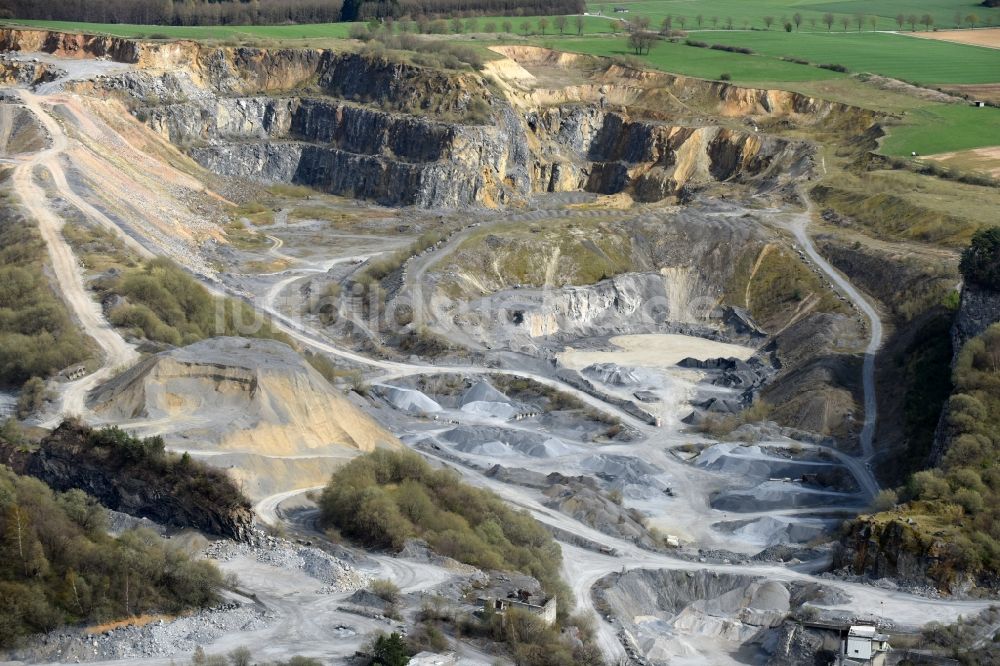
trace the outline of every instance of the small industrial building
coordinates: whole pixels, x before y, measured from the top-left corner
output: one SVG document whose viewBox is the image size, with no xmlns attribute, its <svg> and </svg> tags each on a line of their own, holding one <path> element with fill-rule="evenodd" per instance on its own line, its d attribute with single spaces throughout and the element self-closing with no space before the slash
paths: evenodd
<svg viewBox="0 0 1000 666">
<path fill-rule="evenodd" d="M 839 662 L 837 662 L 839 666 L 885 666 L 890 647 L 887 635 L 879 633 L 876 627 L 865 625 L 854 625 L 849 627 L 843 639 Z"/>
<path fill-rule="evenodd" d="M 536 599 L 522 590 L 519 594 L 505 598 L 493 597 L 480 597 L 476 600 L 481 609 L 491 608 L 495 613 L 504 614 L 509 608 L 515 608 L 523 610 L 538 616 L 548 625 L 554 624 L 556 620 L 557 608 L 557 601 L 555 597 L 544 599 Z"/>
<path fill-rule="evenodd" d="M 892 649 L 888 641 L 889 637 L 879 632 L 877 627 L 872 625 L 853 625 L 820 620 L 802 622 L 803 627 L 820 640 L 821 648 L 827 655 L 836 654 L 828 663 L 832 666 L 887 666 L 889 653 Z"/>
</svg>

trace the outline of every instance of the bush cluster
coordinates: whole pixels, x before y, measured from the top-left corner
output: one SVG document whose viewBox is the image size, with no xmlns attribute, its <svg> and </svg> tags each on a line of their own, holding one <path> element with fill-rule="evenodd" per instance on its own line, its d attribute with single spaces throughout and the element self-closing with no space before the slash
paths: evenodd
<svg viewBox="0 0 1000 666">
<path fill-rule="evenodd" d="M 180 549 L 170 548 L 155 534 L 147 530 L 127 531 L 119 538 L 108 536 L 105 510 L 80 489 L 57 494 L 39 480 L 18 475 L 0 465 L 0 523 L 3 537 L 0 541 L 0 646 L 9 647 L 28 634 L 49 631 L 63 625 L 78 623 L 102 623 L 150 612 L 172 613 L 213 603 L 222 581 L 219 571 L 209 561 L 191 561 Z"/>
<path fill-rule="evenodd" d="M 1000 227 L 991 227 L 978 231 L 973 237 L 970 246 L 963 251 L 960 263 L 960 270 L 965 281 L 983 288 L 1000 291 Z"/>
<path fill-rule="evenodd" d="M 938 467 L 918 472 L 910 478 L 901 495 L 909 510 L 936 516 L 955 531 L 948 539 L 965 570 L 973 574 L 986 572 L 994 576 L 1000 571 L 1000 432 L 1000 324 L 995 324 L 982 335 L 967 342 L 958 356 L 953 372 L 954 391 L 947 402 L 944 422 L 947 450 Z"/>
<path fill-rule="evenodd" d="M 716 50 L 751 55 L 755 52 L 751 48 L 719 44 L 714 44 L 709 48 Z"/>
<path fill-rule="evenodd" d="M 691 39 L 687 39 L 683 42 L 687 45 L 698 48 L 708 48 L 714 50 L 751 55 L 755 52 L 751 48 L 720 44 L 710 44 L 703 41 Z"/>
<path fill-rule="evenodd" d="M 133 330 L 136 334 L 149 340 L 175 345 L 186 345 L 210 337 L 225 335 L 235 335 L 275 339 L 288 343 L 289 339 L 277 330 L 266 320 L 261 320 L 249 304 L 233 299 L 217 299 L 181 268 L 166 258 L 155 258 L 145 263 L 143 267 L 98 280 L 94 285 L 104 297 L 113 294 L 125 298 L 127 302 L 114 308 L 108 315 L 112 324 Z"/>
<path fill-rule="evenodd" d="M 19 214 L 9 200 L 0 200 L 0 386 L 19 386 L 33 376 L 45 378 L 85 360 L 89 354 L 87 340 L 74 324 L 64 304 L 52 288 L 45 273 L 47 258 L 46 247 L 36 227 Z"/>
<path fill-rule="evenodd" d="M 527 513 L 514 511 L 495 495 L 463 483 L 457 474 L 449 470 L 435 470 L 417 454 L 410 452 L 377 451 L 356 459 L 333 474 L 320 499 L 322 523 L 369 547 L 400 550 L 408 539 L 421 538 L 440 554 L 483 569 L 518 571 L 536 577 L 551 595 L 563 590 L 559 575 L 562 552 L 549 533 Z M 569 592 L 558 596 L 565 601 Z"/>
<path fill-rule="evenodd" d="M 558 626 L 548 626 L 537 616 L 519 609 L 510 609 L 501 616 L 487 608 L 480 621 L 479 627 L 469 627 L 471 633 L 483 633 L 494 640 L 504 642 L 512 655 L 515 663 L 521 666 L 601 666 L 605 663 L 599 649 L 593 639 L 593 626 L 591 620 L 580 618 L 570 618 L 565 631 Z"/>
</svg>

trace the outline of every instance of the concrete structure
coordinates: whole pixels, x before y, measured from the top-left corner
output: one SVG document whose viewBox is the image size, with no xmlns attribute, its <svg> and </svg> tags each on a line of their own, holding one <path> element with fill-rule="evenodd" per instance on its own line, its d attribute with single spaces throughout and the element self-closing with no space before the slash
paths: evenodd
<svg viewBox="0 0 1000 666">
<path fill-rule="evenodd" d="M 523 594 L 521 598 L 505 598 L 481 597 L 477 599 L 479 607 L 483 609 L 491 607 L 495 613 L 503 614 L 510 608 L 520 609 L 539 616 L 547 625 L 555 624 L 557 611 L 557 599 L 553 597 L 533 604 L 530 597 Z"/>
<path fill-rule="evenodd" d="M 458 663 L 455 653 L 446 653 L 442 654 L 423 651 L 411 657 L 408 663 L 409 666 L 453 666 Z"/>
<path fill-rule="evenodd" d="M 87 374 L 87 370 L 86 366 L 82 364 L 71 366 L 61 371 L 60 375 L 70 381 L 74 381 L 83 377 Z"/>
<path fill-rule="evenodd" d="M 838 664 L 845 666 L 863 665 L 868 666 L 885 666 L 890 648 L 887 635 L 878 633 L 877 628 L 873 626 L 861 625 L 854 625 L 847 630 L 846 635 L 843 639 Z"/>
</svg>

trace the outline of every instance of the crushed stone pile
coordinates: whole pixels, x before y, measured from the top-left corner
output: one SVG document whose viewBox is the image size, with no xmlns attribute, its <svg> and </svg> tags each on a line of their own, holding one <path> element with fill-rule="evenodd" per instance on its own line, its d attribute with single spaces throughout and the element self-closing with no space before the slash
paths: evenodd
<svg viewBox="0 0 1000 666">
<path fill-rule="evenodd" d="M 614 363 L 606 362 L 589 365 L 582 370 L 583 375 L 609 385 L 622 386 L 632 386 L 640 384 L 648 380 L 648 373 L 638 368 L 620 366 Z"/>
<path fill-rule="evenodd" d="M 249 556 L 264 564 L 283 569 L 298 570 L 326 585 L 322 591 L 326 593 L 350 592 L 364 587 L 370 583 L 370 577 L 354 568 L 349 564 L 317 548 L 295 544 L 287 540 L 261 534 L 253 545 L 226 540 L 213 542 L 203 552 L 204 556 L 221 562 L 228 561 L 240 556 Z"/>
<path fill-rule="evenodd" d="M 522 411 L 512 400 L 485 381 L 480 381 L 468 389 L 460 399 L 460 409 L 464 412 L 481 416 L 506 420 L 512 418 Z"/>
<path fill-rule="evenodd" d="M 451 445 L 456 451 L 476 455 L 499 457 L 555 458 L 576 453 L 579 449 L 557 438 L 533 432 L 486 426 L 459 426 L 443 433 L 438 437 L 446 443 Z"/>
<path fill-rule="evenodd" d="M 234 602 L 224 602 L 216 607 L 175 619 L 161 619 L 142 626 L 125 626 L 94 635 L 75 633 L 53 633 L 43 638 L 43 644 L 34 650 L 37 661 L 79 662 L 134 659 L 192 654 L 198 646 L 210 643 L 224 635 L 261 630 L 274 621 L 274 615 L 254 605 L 245 605 Z"/>
<path fill-rule="evenodd" d="M 422 392 L 414 389 L 404 388 L 380 384 L 373 387 L 374 391 L 396 409 L 413 413 L 433 413 L 442 411 L 442 406 L 434 400 Z"/>
</svg>

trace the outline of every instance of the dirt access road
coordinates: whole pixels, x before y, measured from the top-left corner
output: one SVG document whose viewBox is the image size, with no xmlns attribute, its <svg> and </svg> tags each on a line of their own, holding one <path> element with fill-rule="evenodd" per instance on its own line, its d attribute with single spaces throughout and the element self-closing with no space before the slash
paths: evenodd
<svg viewBox="0 0 1000 666">
<path fill-rule="evenodd" d="M 64 199 L 81 210 L 85 214 L 89 214 L 91 207 L 83 202 L 70 190 L 57 158 L 68 146 L 67 137 L 55 119 L 44 110 L 38 97 L 26 91 L 19 91 L 21 101 L 33 113 L 48 135 L 50 144 L 48 148 L 22 159 L 14 170 L 12 185 L 15 193 L 29 216 L 37 222 L 40 234 L 46 244 L 51 267 L 63 299 L 84 332 L 98 344 L 104 356 L 101 369 L 83 378 L 66 384 L 62 393 L 58 409 L 41 423 L 44 427 L 55 427 L 64 415 L 82 415 L 85 410 L 85 397 L 90 390 L 113 373 L 116 368 L 130 365 L 138 360 L 139 356 L 134 347 L 126 342 L 104 317 L 100 307 L 85 288 L 77 259 L 60 232 L 64 222 L 49 206 L 45 192 L 35 181 L 35 168 L 42 166 L 50 172 L 57 190 Z"/>
<path fill-rule="evenodd" d="M 800 190 L 800 196 L 806 203 L 806 211 L 800 214 L 791 216 L 786 225 L 805 252 L 816 265 L 850 301 L 856 305 L 869 321 L 870 327 L 870 338 L 865 350 L 862 375 L 865 412 L 865 419 L 860 438 L 864 460 L 868 464 L 875 457 L 874 436 L 877 419 L 877 402 L 875 380 L 875 364 L 876 354 L 882 343 L 883 335 L 883 324 L 877 311 L 868 299 L 842 274 L 827 261 L 816 249 L 808 232 L 808 227 L 813 218 L 815 206 L 806 193 Z"/>
</svg>

